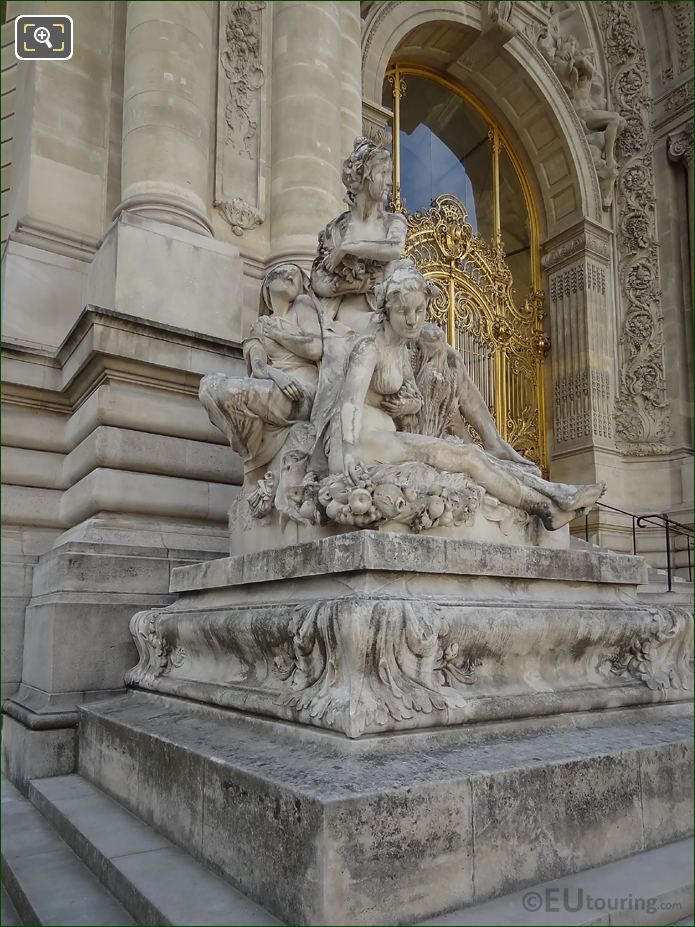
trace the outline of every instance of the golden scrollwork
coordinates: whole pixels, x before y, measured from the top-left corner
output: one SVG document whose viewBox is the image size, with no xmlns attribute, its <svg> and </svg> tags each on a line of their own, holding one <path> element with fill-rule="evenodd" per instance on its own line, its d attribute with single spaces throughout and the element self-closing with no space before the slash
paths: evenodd
<svg viewBox="0 0 695 927">
<path fill-rule="evenodd" d="M 450 193 L 436 197 L 428 209 L 409 215 L 405 254 L 413 260 L 424 275 L 438 284 L 443 294 L 432 308 L 431 319 L 446 328 L 449 343 L 462 353 L 472 376 L 494 415 L 499 431 L 515 448 L 534 460 L 545 470 L 547 465 L 543 419 L 543 361 L 549 342 L 543 331 L 543 292 L 534 288 L 521 306 L 517 306 L 513 297 L 513 282 L 500 236 L 489 243 L 474 233 L 464 204 Z"/>
</svg>

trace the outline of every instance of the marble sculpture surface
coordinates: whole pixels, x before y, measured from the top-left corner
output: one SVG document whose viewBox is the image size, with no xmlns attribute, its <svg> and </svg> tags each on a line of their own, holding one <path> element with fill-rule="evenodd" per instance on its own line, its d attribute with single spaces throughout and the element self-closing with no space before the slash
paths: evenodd
<svg viewBox="0 0 695 927">
<path fill-rule="evenodd" d="M 342 167 L 348 209 L 324 227 L 310 277 L 295 263 L 273 266 L 263 281 L 259 314 L 244 345 L 248 377 L 204 376 L 199 395 L 212 423 L 222 431 L 245 464 L 242 500 L 253 518 L 311 526 L 331 524 L 361 528 L 394 523 L 418 532 L 455 526 L 468 520 L 485 497 L 517 511 L 519 519 L 538 516 L 547 530 L 557 530 L 593 505 L 603 492 L 604 484 L 573 486 L 549 482 L 499 435 L 492 416 L 457 352 L 446 345 L 443 331 L 425 320 L 431 301 L 440 295 L 436 285 L 424 278 L 411 261 L 401 259 L 406 237 L 406 218 L 384 209 L 392 164 L 387 149 L 360 137 Z M 468 426 L 475 429 L 481 444 L 475 443 Z"/>
</svg>

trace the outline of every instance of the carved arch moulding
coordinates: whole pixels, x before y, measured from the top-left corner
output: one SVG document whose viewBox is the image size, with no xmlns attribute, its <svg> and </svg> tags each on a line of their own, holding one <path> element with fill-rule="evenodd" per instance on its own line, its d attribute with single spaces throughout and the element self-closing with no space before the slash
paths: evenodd
<svg viewBox="0 0 695 927">
<path fill-rule="evenodd" d="M 532 166 L 538 188 L 536 199 L 541 210 L 541 236 L 546 240 L 555 237 L 582 217 L 601 223 L 603 212 L 599 184 L 588 143 L 579 118 L 562 86 L 536 46 L 536 38 L 549 11 L 546 4 L 511 4 L 502 23 L 498 4 L 461 2 L 445 3 L 391 0 L 370 5 L 363 23 L 362 38 L 363 99 L 368 103 L 380 104 L 385 73 L 390 61 L 405 38 L 419 27 L 439 22 L 455 24 L 479 35 L 442 73 L 459 82 L 490 108 L 494 106 L 505 128 L 511 128 L 515 146 L 527 165 Z M 522 88 L 528 99 L 528 120 L 520 122 L 517 108 L 519 92 Z M 466 68 L 478 45 L 484 43 L 487 50 L 480 63 L 473 69 Z M 432 63 L 441 70 L 441 62 Z"/>
<path fill-rule="evenodd" d="M 262 223 L 264 219 L 262 204 L 262 137 L 266 70 L 264 62 L 268 45 L 268 19 L 265 2 L 228 2 L 219 3 L 219 35 L 217 101 L 217 123 L 214 204 L 238 237 Z"/>
</svg>

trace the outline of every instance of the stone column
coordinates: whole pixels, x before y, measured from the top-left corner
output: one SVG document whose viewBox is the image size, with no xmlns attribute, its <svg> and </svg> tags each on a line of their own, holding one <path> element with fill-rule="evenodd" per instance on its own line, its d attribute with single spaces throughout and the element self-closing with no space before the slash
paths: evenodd
<svg viewBox="0 0 695 927">
<path fill-rule="evenodd" d="M 212 138 L 217 49 L 217 3 L 194 0 L 186 3 L 139 0 L 128 4 L 125 34 L 122 149 L 121 156 L 121 201 L 112 224 L 89 267 L 81 305 L 90 304 L 212 336 L 241 341 L 243 336 L 242 267 L 237 246 L 214 239 L 208 211 L 212 203 L 211 160 L 214 156 Z"/>
<path fill-rule="evenodd" d="M 342 41 L 341 96 L 341 137 L 342 157 L 345 157 L 352 146 L 356 137 L 362 134 L 361 42 L 361 21 L 359 0 L 346 0 L 339 4 Z"/>
<path fill-rule="evenodd" d="M 341 128 L 341 117 L 344 104 L 342 66 L 344 41 L 341 28 L 352 12 L 341 13 L 342 2 L 298 2 L 282 0 L 273 4 L 272 121 L 271 261 L 289 258 L 310 260 L 316 249 L 317 233 L 325 223 L 341 211 L 343 191 L 340 176 L 340 165 L 347 152 Z M 361 103 L 358 93 L 350 106 L 355 107 Z"/>
<path fill-rule="evenodd" d="M 557 480 L 592 481 L 599 478 L 605 463 L 604 453 L 614 450 L 613 428 L 614 366 L 613 347 L 614 341 L 609 237 L 605 230 L 585 220 L 558 241 L 550 243 L 542 262 L 547 278 L 548 301 L 547 308 L 550 323 L 552 392 L 549 403 L 553 425 L 553 445 L 551 449 L 551 478 Z"/>
<path fill-rule="evenodd" d="M 673 133 L 668 136 L 668 155 L 671 161 L 682 164 L 685 169 L 687 179 L 688 201 L 688 222 L 690 261 L 690 276 L 691 294 L 695 293 L 694 266 L 694 259 L 693 250 L 695 246 L 693 209 L 695 209 L 694 194 L 693 159 L 693 126 L 691 124 L 684 129 Z"/>
<path fill-rule="evenodd" d="M 128 211 L 209 236 L 213 233 L 207 213 L 210 136 L 212 71 L 215 60 L 213 41 L 214 23 L 214 5 L 210 2 L 171 3 L 154 0 L 140 0 L 128 4 L 126 36 L 123 113 L 122 200 L 117 212 Z"/>
</svg>

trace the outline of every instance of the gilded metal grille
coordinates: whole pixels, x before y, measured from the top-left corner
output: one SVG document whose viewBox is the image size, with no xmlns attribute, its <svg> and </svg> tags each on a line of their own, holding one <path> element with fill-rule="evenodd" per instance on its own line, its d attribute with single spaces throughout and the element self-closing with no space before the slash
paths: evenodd
<svg viewBox="0 0 695 927">
<path fill-rule="evenodd" d="M 386 73 L 393 101 L 393 189 L 391 209 L 405 213 L 401 197 L 400 107 L 407 90 L 406 75 L 418 75 L 437 82 L 462 97 L 486 121 L 491 145 L 493 188 L 492 240 L 488 241 L 475 234 L 462 201 L 452 194 L 438 195 L 427 209 L 407 215 L 408 229 L 405 254 L 412 258 L 423 274 L 438 284 L 443 293 L 432 309 L 432 319 L 446 329 L 448 342 L 462 353 L 468 370 L 492 412 L 501 435 L 517 449 L 547 472 L 543 369 L 549 342 L 543 331 L 543 293 L 540 287 L 540 268 L 537 219 L 528 181 L 514 152 L 490 113 L 467 91 L 434 70 L 416 63 L 394 63 Z M 531 233 L 532 289 L 521 307 L 514 302 L 512 273 L 506 260 L 500 228 L 500 153 L 503 149 L 514 167 L 526 202 Z"/>
<path fill-rule="evenodd" d="M 446 194 L 436 198 L 429 209 L 409 215 L 405 254 L 413 260 L 424 275 L 440 285 L 441 296 L 433 306 L 431 318 L 446 328 L 448 341 L 462 353 L 468 370 L 495 418 L 500 433 L 519 451 L 546 469 L 543 411 L 543 358 L 548 345 L 543 332 L 543 293 L 534 289 L 519 309 L 512 299 L 512 278 L 500 239 L 491 245 L 473 233 L 464 205 L 454 196 Z"/>
</svg>

